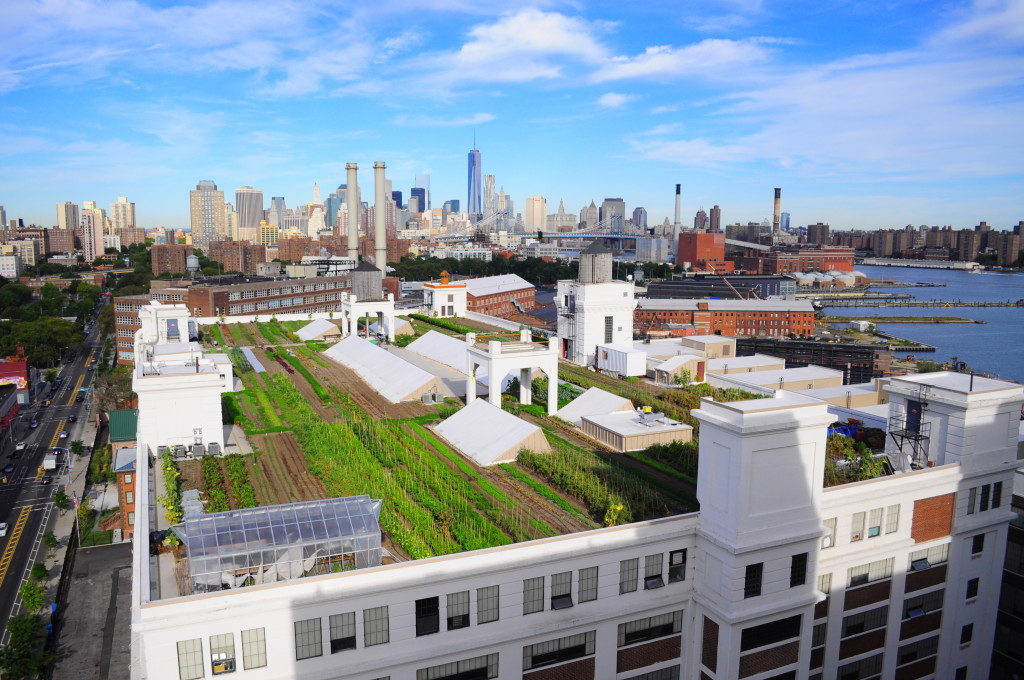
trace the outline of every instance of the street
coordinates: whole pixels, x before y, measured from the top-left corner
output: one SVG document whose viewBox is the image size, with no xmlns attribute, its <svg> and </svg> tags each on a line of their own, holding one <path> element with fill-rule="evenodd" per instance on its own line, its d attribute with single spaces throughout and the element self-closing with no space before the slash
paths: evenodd
<svg viewBox="0 0 1024 680">
<path fill-rule="evenodd" d="M 53 504 L 53 494 L 59 487 L 62 469 L 45 472 L 53 475 L 53 483 L 43 485 L 42 463 L 44 454 L 53 447 L 66 447 L 79 436 L 89 400 L 75 402 L 80 389 L 92 387 L 94 372 L 87 370 L 90 360 L 97 357 L 102 348 L 97 342 L 97 328 L 95 324 L 73 363 L 64 366 L 58 375 L 61 385 L 55 393 L 41 391 L 33 403 L 20 412 L 0 442 L 0 464 L 13 466 L 13 471 L 0 473 L 0 521 L 9 523 L 8 534 L 0 539 L 0 626 L 5 627 L 8 619 L 19 612 L 18 590 L 34 564 L 43 561 L 42 536 L 52 525 L 55 514 L 59 512 Z M 13 460 L 10 456 L 19 442 L 27 444 L 20 457 Z M 67 466 L 70 455 L 60 456 L 60 465 Z M 49 407 L 40 405 L 47 398 L 53 402 Z M 82 458 L 76 465 L 87 465 L 87 459 Z M 75 415 L 78 422 L 69 422 L 68 417 Z M 33 429 L 29 425 L 35 419 L 39 425 Z M 59 434 L 66 430 L 69 434 L 63 440 Z M 8 639 L 5 630 L 3 640 Z"/>
</svg>

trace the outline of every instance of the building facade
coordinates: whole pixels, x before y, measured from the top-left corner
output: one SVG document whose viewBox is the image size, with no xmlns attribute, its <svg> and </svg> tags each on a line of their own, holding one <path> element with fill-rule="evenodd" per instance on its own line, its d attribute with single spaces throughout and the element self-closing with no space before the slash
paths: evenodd
<svg viewBox="0 0 1024 680">
<path fill-rule="evenodd" d="M 209 180 L 203 180 L 198 183 L 195 190 L 190 191 L 190 217 L 192 245 L 205 251 L 211 242 L 222 237 L 227 232 L 227 213 L 223 191 L 219 190 L 214 182 Z"/>
<path fill-rule="evenodd" d="M 338 277 L 322 277 L 225 284 L 194 284 L 187 289 L 186 304 L 194 317 L 210 317 L 222 315 L 266 314 L 304 312 L 328 312 L 340 309 L 341 294 L 350 291 L 350 276 Z"/>
<path fill-rule="evenodd" d="M 254 244 L 247 241 L 232 241 L 228 240 L 211 242 L 208 255 L 210 259 L 221 264 L 223 272 L 238 272 L 244 274 L 257 274 L 258 265 L 268 261 L 267 256 L 266 246 L 262 244 Z"/>
<path fill-rule="evenodd" d="M 178 274 L 187 272 L 186 262 L 187 257 L 193 253 L 193 246 L 178 244 L 169 244 L 167 245 L 153 245 L 150 250 L 151 262 L 151 269 L 154 276 L 159 276 L 163 274 Z"/>
<path fill-rule="evenodd" d="M 808 300 L 781 301 L 739 300 L 655 299 L 645 298 L 639 300 L 634 316 L 634 323 L 637 330 L 641 332 L 664 329 L 673 326 L 692 326 L 698 334 L 716 334 L 739 337 L 754 336 L 784 337 L 791 336 L 811 336 L 814 332 L 814 309 Z"/>
</svg>

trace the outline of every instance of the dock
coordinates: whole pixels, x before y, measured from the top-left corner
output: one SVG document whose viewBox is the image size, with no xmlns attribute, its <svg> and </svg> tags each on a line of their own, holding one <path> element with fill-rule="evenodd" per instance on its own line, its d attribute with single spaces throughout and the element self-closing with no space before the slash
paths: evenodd
<svg viewBox="0 0 1024 680">
<path fill-rule="evenodd" d="M 1010 301 L 964 301 L 960 300 L 932 301 L 893 299 L 884 300 L 848 299 L 814 298 L 820 307 L 921 307 L 932 308 L 955 307 L 976 307 L 1017 308 L 1024 307 L 1024 300 Z"/>
</svg>

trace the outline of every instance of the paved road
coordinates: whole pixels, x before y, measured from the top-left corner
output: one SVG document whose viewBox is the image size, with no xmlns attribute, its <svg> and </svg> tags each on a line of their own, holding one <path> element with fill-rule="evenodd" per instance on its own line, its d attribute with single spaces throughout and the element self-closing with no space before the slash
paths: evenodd
<svg viewBox="0 0 1024 680">
<path fill-rule="evenodd" d="M 55 446 L 66 446 L 77 437 L 81 429 L 86 402 L 75 402 L 81 388 L 91 388 L 93 375 L 88 369 L 89 363 L 101 350 L 94 327 L 87 337 L 85 346 L 74 361 L 61 369 L 58 378 L 62 381 L 59 389 L 53 394 L 40 394 L 37 402 L 21 412 L 13 424 L 10 436 L 4 436 L 0 446 L 0 465 L 13 465 L 12 472 L 0 473 L 0 521 L 9 525 L 6 537 L 0 538 L 0 630 L 4 629 L 8 618 L 20 610 L 16 593 L 34 563 L 41 544 L 42 536 L 51 525 L 56 509 L 51 500 L 59 479 L 54 484 L 42 485 L 42 460 L 46 451 Z M 27 445 L 19 458 L 13 459 L 9 457 L 19 441 Z M 44 408 L 39 403 L 49 398 L 53 404 Z M 74 423 L 67 421 L 72 414 L 80 420 Z M 59 435 L 67 429 L 69 436 L 62 440 Z M 29 426 L 34 419 L 39 424 L 35 429 Z M 61 462 L 66 464 L 66 455 Z"/>
</svg>

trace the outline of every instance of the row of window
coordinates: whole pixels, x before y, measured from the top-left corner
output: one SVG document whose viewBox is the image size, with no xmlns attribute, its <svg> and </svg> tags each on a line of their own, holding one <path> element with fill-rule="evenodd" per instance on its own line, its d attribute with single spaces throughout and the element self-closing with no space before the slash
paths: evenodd
<svg viewBox="0 0 1024 680">
<path fill-rule="evenodd" d="M 976 512 L 982 512 L 1000 507 L 1002 498 L 1002 482 L 994 482 L 996 483 L 982 485 L 977 487 L 972 487 L 968 489 L 968 498 L 966 514 L 973 514 Z"/>
<path fill-rule="evenodd" d="M 764 562 L 746 565 L 744 583 L 744 599 L 762 595 Z M 790 587 L 797 587 L 806 584 L 808 557 L 807 552 L 791 556 L 790 573 Z"/>
<path fill-rule="evenodd" d="M 854 542 L 869 538 L 874 538 L 886 534 L 891 534 L 897 532 L 899 528 L 900 505 L 892 505 L 885 507 L 876 508 L 866 512 L 858 512 L 853 514 L 851 522 L 850 537 L 850 542 Z M 821 546 L 824 549 L 836 546 L 837 518 L 830 518 L 823 521 L 827 533 L 823 536 Z"/>
<path fill-rule="evenodd" d="M 335 283 L 318 282 L 308 284 L 271 288 L 260 290 L 255 290 L 233 291 L 229 292 L 228 299 L 232 301 L 299 293 L 320 291 L 335 287 Z"/>
<path fill-rule="evenodd" d="M 196 680 L 205 677 L 205 665 L 203 653 L 203 642 L 201 637 L 177 642 L 177 654 L 180 680 Z M 208 642 L 211 674 L 217 675 L 236 671 L 236 653 L 234 633 L 211 635 Z M 265 629 L 259 628 L 241 631 L 242 665 L 246 670 L 264 667 L 267 663 Z"/>
</svg>

